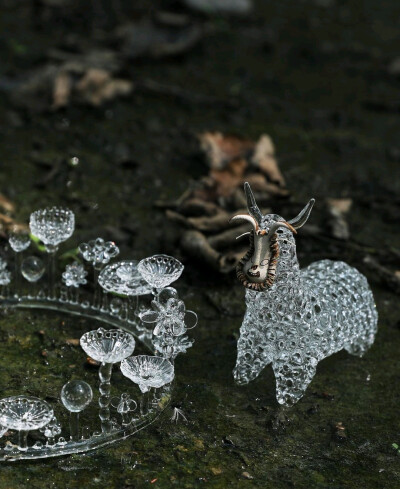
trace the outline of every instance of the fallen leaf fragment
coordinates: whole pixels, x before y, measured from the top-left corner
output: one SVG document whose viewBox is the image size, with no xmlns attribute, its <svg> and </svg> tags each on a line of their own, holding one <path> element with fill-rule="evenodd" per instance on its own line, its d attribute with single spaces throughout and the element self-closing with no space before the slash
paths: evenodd
<svg viewBox="0 0 400 489">
<path fill-rule="evenodd" d="M 249 473 L 250 472 L 245 471 L 241 473 L 243 474 L 242 475 L 245 479 L 249 479 L 250 480 L 255 478 Z"/>
<path fill-rule="evenodd" d="M 219 475 L 223 473 L 221 472 L 223 472 L 221 468 L 215 467 L 211 467 L 210 469 L 213 475 Z"/>
<path fill-rule="evenodd" d="M 350 211 L 352 204 L 352 199 L 347 198 L 339 199 L 331 199 L 326 200 L 329 218 L 328 219 L 328 225 L 330 229 L 331 235 L 337 239 L 348 240 L 350 237 L 350 230 L 345 215 Z"/>
<path fill-rule="evenodd" d="M 7 198 L 4 195 L 0 194 L 0 207 L 3 211 L 7 212 L 11 212 L 10 213 L 15 211 L 15 205 Z"/>
<path fill-rule="evenodd" d="M 66 344 L 67 344 L 71 346 L 79 346 L 80 344 L 80 340 L 78 339 L 71 338 L 66 340 Z"/>
</svg>

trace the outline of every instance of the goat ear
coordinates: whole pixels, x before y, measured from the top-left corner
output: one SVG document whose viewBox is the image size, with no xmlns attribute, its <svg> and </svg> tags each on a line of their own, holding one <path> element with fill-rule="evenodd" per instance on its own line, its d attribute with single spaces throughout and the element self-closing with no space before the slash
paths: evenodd
<svg viewBox="0 0 400 489">
<path fill-rule="evenodd" d="M 315 202 L 315 198 L 312 198 L 302 210 L 295 218 L 288 221 L 287 221 L 294 229 L 298 229 L 302 227 L 307 221 L 310 215 L 312 209 Z"/>
</svg>

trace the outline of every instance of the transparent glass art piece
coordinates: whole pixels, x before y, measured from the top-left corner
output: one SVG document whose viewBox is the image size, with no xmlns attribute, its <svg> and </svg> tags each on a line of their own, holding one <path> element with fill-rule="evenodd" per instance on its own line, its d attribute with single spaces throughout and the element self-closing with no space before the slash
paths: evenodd
<svg viewBox="0 0 400 489">
<path fill-rule="evenodd" d="M 85 353 L 95 360 L 104 363 L 115 363 L 119 362 L 133 353 L 135 346 L 135 341 L 133 335 L 125 331 L 119 330 L 106 330 L 100 327 L 98 330 L 87 332 L 81 338 L 80 343 Z"/>
<path fill-rule="evenodd" d="M 92 264 L 96 268 L 100 268 L 104 265 L 108 263 L 111 259 L 119 254 L 119 249 L 114 242 L 110 241 L 106 242 L 101 237 L 96 239 L 79 245 L 79 249 L 84 259 Z"/>
<path fill-rule="evenodd" d="M 72 211 L 68 209 L 56 207 L 50 207 L 33 212 L 30 217 L 30 223 L 29 223 L 32 234 L 41 240 L 47 248 L 49 252 L 53 252 L 56 247 L 61 243 L 65 241 L 72 236 L 75 228 L 75 217 Z"/>
<path fill-rule="evenodd" d="M 183 265 L 175 258 L 158 255 L 142 262 L 158 264 L 151 274 L 144 276 L 139 272 L 137 260 L 127 260 L 111 263 L 119 252 L 116 243 L 95 239 L 79 247 L 85 261 L 68 263 L 63 271 L 55 267 L 58 245 L 72 235 L 75 224 L 74 214 L 66 209 L 50 208 L 32 213 L 30 223 L 32 233 L 46 245 L 46 253 L 35 252 L 36 256 L 24 256 L 29 240 L 10 237 L 10 250 L 4 250 L 0 264 L 0 308 L 45 309 L 89 319 L 89 324 L 102 324 L 106 327 L 87 332 L 81 338 L 82 354 L 99 363 L 97 381 L 85 371 L 85 380 L 92 378 L 91 382 L 73 379 L 66 383 L 60 393 L 61 402 L 49 402 L 21 394 L 0 401 L 0 462 L 46 458 L 86 452 L 106 446 L 133 435 L 153 422 L 170 402 L 174 375 L 174 360 L 178 354 L 185 353 L 195 342 L 184 334 L 197 323 L 197 315 L 188 310 L 174 289 L 163 290 L 164 283 L 168 285 L 182 274 Z M 112 388 L 113 364 L 126 361 L 128 376 L 118 378 L 118 383 Z M 158 312 L 153 328 L 149 328 L 138 316 L 147 311 Z M 132 357 L 137 341 L 148 350 L 149 355 Z M 141 388 L 128 390 L 131 379 Z M 165 326 L 159 326 L 155 336 L 152 331 L 161 321 Z M 8 271 L 9 263 L 14 264 L 14 271 Z M 118 399 L 112 403 L 111 393 Z M 117 392 L 120 387 L 124 389 L 123 394 Z M 98 402 L 91 402 L 94 396 Z"/>
<path fill-rule="evenodd" d="M 138 270 L 145 280 L 153 287 L 157 289 L 160 289 L 168 286 L 180 277 L 184 268 L 181 262 L 171 256 L 159 254 L 145 259 L 141 261 L 138 266 Z"/>
<path fill-rule="evenodd" d="M 147 392 L 151 388 L 159 388 L 173 381 L 174 375 L 174 367 L 170 361 L 162 357 L 143 355 L 139 355 L 128 358 L 121 362 L 121 372 L 133 382 L 137 384 L 143 393 Z"/>
<path fill-rule="evenodd" d="M 165 335 L 180 336 L 197 325 L 197 314 L 192 311 L 187 311 L 184 302 L 179 299 L 177 291 L 173 288 L 169 287 L 162 290 L 152 302 L 152 310 L 143 311 L 139 316 L 144 323 L 155 323 L 153 335 L 158 336 Z"/>
<path fill-rule="evenodd" d="M 296 218 L 287 221 L 275 214 L 263 215 L 258 208 L 249 185 L 245 186 L 249 214 L 234 217 L 248 221 L 251 225 L 249 250 L 239 263 L 237 270 L 238 278 L 246 289 L 246 313 L 241 327 L 234 377 L 240 385 L 255 379 L 267 365 L 272 364 L 276 380 L 276 396 L 279 403 L 289 406 L 297 402 L 302 396 L 315 374 L 318 362 L 330 355 L 343 349 L 353 355 L 362 356 L 374 342 L 378 318 L 373 296 L 365 277 L 359 272 L 345 263 L 326 260 L 316 262 L 301 271 L 296 254 L 296 245 L 294 235 L 306 222 L 310 214 L 314 201 L 310 202 Z"/>
<path fill-rule="evenodd" d="M 19 232 L 15 232 L 10 235 L 9 239 L 9 243 L 14 252 L 19 253 L 23 252 L 24 251 L 30 246 L 31 242 L 30 237 L 28 233 Z"/>
<path fill-rule="evenodd" d="M 77 288 L 87 283 L 86 277 L 88 274 L 83 265 L 77 262 L 67 265 L 62 277 L 63 281 L 67 287 L 73 287 Z"/>
<path fill-rule="evenodd" d="M 126 296 L 134 296 L 145 295 L 151 293 L 152 288 L 144 279 L 137 269 L 138 262 L 134 260 L 127 260 L 115 263 L 106 266 L 101 272 L 98 279 L 101 286 L 105 291 Z"/>
<path fill-rule="evenodd" d="M 19 447 L 22 451 L 27 449 L 27 432 L 40 429 L 50 422 L 54 414 L 53 410 L 48 403 L 34 397 L 14 396 L 0 400 L 0 425 L 12 430 L 19 431 Z"/>
</svg>

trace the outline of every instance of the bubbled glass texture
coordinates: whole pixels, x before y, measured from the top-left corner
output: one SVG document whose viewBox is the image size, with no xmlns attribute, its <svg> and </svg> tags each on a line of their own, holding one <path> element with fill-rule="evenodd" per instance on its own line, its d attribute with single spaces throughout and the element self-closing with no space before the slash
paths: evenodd
<svg viewBox="0 0 400 489">
<path fill-rule="evenodd" d="M 355 269 L 345 263 L 326 260 L 315 262 L 300 272 L 296 254 L 295 242 L 290 230 L 278 230 L 278 238 L 280 253 L 275 282 L 271 288 L 262 292 L 246 290 L 246 313 L 241 328 L 234 377 L 239 384 L 244 384 L 256 378 L 265 366 L 272 363 L 276 381 L 276 396 L 279 403 L 288 406 L 292 405 L 300 399 L 314 376 L 318 362 L 328 356 L 343 349 L 356 356 L 362 356 L 374 342 L 378 318 L 373 296 L 365 277 Z"/>
<path fill-rule="evenodd" d="M 33 235 L 37 237 L 46 245 L 56 246 L 71 237 L 75 228 L 75 218 L 73 213 L 69 209 L 54 207 L 34 211 L 30 217 L 30 229 Z"/>
</svg>

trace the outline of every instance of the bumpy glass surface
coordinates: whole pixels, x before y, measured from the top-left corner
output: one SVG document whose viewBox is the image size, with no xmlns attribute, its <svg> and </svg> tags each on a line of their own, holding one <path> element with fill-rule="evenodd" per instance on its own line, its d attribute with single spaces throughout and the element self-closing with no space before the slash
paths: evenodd
<svg viewBox="0 0 400 489">
<path fill-rule="evenodd" d="M 0 286 L 8 285 L 11 281 L 11 272 L 7 270 L 7 262 L 0 258 Z"/>
<path fill-rule="evenodd" d="M 178 279 L 181 275 L 184 268 L 183 264 L 173 257 L 161 254 L 159 255 L 155 255 L 144 259 L 139 262 L 138 269 L 143 278 L 153 287 L 158 289 L 166 287 Z"/>
<path fill-rule="evenodd" d="M 174 377 L 174 368 L 171 362 L 165 358 L 145 355 L 140 355 L 131 357 L 121 362 L 121 372 L 132 381 L 137 384 L 142 392 L 146 392 L 151 388 L 159 388 L 171 382 Z"/>
<path fill-rule="evenodd" d="M 31 242 L 29 235 L 26 233 L 14 233 L 10 235 L 9 239 L 9 243 L 12 249 L 17 253 L 19 253 L 25 250 L 30 246 Z"/>
<path fill-rule="evenodd" d="M 362 356 L 373 343 L 377 329 L 377 313 L 372 293 L 364 276 L 355 269 L 344 263 L 325 260 L 314 263 L 305 269 L 300 271 L 296 255 L 296 247 L 293 235 L 288 229 L 279 229 L 277 233 L 280 251 L 274 285 L 261 293 L 246 288 L 246 313 L 240 331 L 237 359 L 234 376 L 238 383 L 244 384 L 256 378 L 265 367 L 271 363 L 275 374 L 277 399 L 280 404 L 291 406 L 300 399 L 314 376 L 318 362 L 324 358 L 340 350 L 344 349 L 353 355 Z"/>
<path fill-rule="evenodd" d="M 62 275 L 62 279 L 67 287 L 73 287 L 77 288 L 81 285 L 85 285 L 87 282 L 86 277 L 88 273 L 84 268 L 83 264 L 76 262 L 66 266 L 66 268 Z"/>
<path fill-rule="evenodd" d="M 138 262 L 134 260 L 126 260 L 106 266 L 101 272 L 98 280 L 100 285 L 105 291 L 127 296 L 134 296 L 145 295 L 151 293 L 151 287 L 144 279 L 138 271 Z"/>
<path fill-rule="evenodd" d="M 83 243 L 79 245 L 79 249 L 84 259 L 92 264 L 95 268 L 100 267 L 108 263 L 111 259 L 119 254 L 119 249 L 114 242 L 110 241 L 106 242 L 102 238 L 98 238 L 87 243 Z"/>
<path fill-rule="evenodd" d="M 81 337 L 80 342 L 81 346 L 85 353 L 95 360 L 104 363 L 117 363 L 131 355 L 133 353 L 135 346 L 135 341 L 133 335 L 125 331 L 119 330 L 105 330 L 101 328 L 86 333 Z"/>
<path fill-rule="evenodd" d="M 54 413 L 50 405 L 46 402 L 34 397 L 15 396 L 0 400 L 0 425 L 7 427 L 9 429 L 20 431 L 25 431 L 36 430 L 41 428 L 52 420 Z"/>
<path fill-rule="evenodd" d="M 68 209 L 56 207 L 52 207 L 35 211 L 31 214 L 29 223 L 32 234 L 41 240 L 46 245 L 58 246 L 62 242 L 66 241 L 73 234 L 75 227 L 75 218 L 73 212 Z"/>
</svg>

